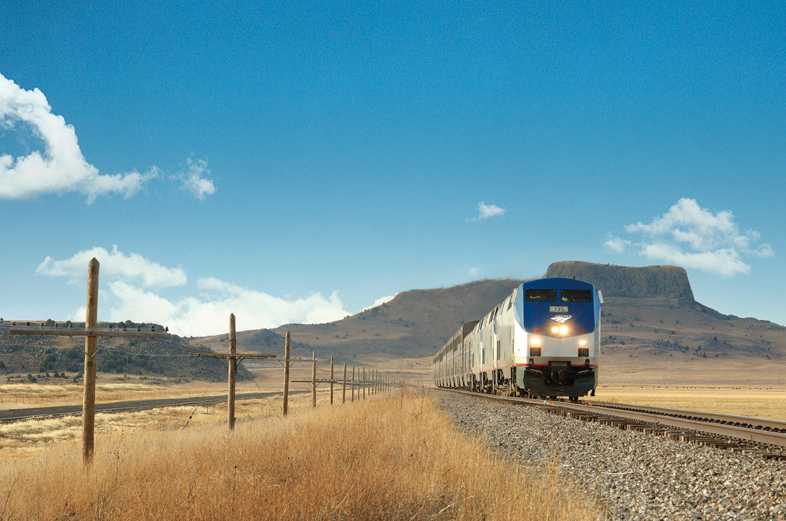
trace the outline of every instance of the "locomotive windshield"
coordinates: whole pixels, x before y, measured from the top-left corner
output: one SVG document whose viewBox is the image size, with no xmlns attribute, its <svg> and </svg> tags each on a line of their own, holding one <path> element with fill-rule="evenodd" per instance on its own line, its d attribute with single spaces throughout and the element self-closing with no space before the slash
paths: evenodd
<svg viewBox="0 0 786 521">
<path fill-rule="evenodd" d="M 557 298 L 557 293 L 556 289 L 525 289 L 525 297 L 526 301 L 539 302 L 556 302 Z"/>
<path fill-rule="evenodd" d="M 592 302 L 592 295 L 591 290 L 569 289 L 562 289 L 561 294 L 561 302 Z"/>
</svg>

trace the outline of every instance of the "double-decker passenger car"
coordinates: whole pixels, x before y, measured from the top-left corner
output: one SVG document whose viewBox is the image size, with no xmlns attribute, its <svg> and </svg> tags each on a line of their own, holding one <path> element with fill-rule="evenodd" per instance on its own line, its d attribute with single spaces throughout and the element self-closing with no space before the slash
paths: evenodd
<svg viewBox="0 0 786 521">
<path fill-rule="evenodd" d="M 602 296 L 592 284 L 574 279 L 549 278 L 524 282 L 479 321 L 464 324 L 440 350 L 434 358 L 434 381 L 437 386 L 463 388 L 485 392 L 512 392 L 523 396 L 540 397 L 566 396 L 572 399 L 594 393 L 597 383 L 600 349 L 600 324 Z"/>
</svg>

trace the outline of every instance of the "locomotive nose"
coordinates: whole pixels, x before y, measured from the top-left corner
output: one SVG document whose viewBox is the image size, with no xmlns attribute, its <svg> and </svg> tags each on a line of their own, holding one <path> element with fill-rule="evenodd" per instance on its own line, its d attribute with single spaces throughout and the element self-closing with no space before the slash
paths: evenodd
<svg viewBox="0 0 786 521">
<path fill-rule="evenodd" d="M 562 383 L 567 381 L 567 375 L 568 377 L 567 370 L 563 369 L 552 368 L 550 375 L 552 382 L 560 382 Z"/>
</svg>

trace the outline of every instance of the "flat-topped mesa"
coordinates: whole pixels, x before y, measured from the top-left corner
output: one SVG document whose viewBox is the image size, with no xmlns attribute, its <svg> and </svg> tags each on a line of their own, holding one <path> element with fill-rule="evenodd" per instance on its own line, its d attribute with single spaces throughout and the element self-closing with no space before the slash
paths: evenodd
<svg viewBox="0 0 786 521">
<path fill-rule="evenodd" d="M 626 267 L 606 264 L 598 264 L 576 261 L 553 262 L 548 268 L 546 277 L 557 277 L 574 278 L 592 283 L 603 293 L 604 298 L 611 297 L 634 298 L 651 298 L 664 299 L 679 305 L 691 305 L 695 302 L 686 271 L 681 267 L 673 266 Z"/>
</svg>

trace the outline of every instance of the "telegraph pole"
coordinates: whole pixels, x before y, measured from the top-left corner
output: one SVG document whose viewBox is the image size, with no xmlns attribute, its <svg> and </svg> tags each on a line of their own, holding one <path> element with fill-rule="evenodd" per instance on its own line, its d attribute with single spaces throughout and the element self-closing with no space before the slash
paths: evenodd
<svg viewBox="0 0 786 521">
<path fill-rule="evenodd" d="M 87 304 L 85 330 L 75 330 L 68 328 L 62 328 L 58 329 L 56 323 L 54 329 L 11 328 L 9 334 L 52 336 L 85 336 L 83 411 L 83 429 L 82 436 L 83 446 L 82 461 L 87 466 L 91 463 L 94 450 L 95 409 L 95 396 L 97 356 L 97 337 L 144 338 L 160 338 L 167 339 L 172 337 L 167 331 L 155 331 L 153 326 L 149 332 L 140 330 L 137 326 L 137 331 L 101 330 L 97 328 L 97 316 L 99 281 L 99 262 L 95 257 L 89 261 L 87 287 Z"/>
<path fill-rule="evenodd" d="M 276 358 L 275 354 L 244 353 L 238 354 L 236 350 L 236 342 L 235 315 L 232 313 L 229 318 L 229 354 L 213 353 L 190 353 L 189 357 L 212 358 L 228 358 L 228 427 L 231 432 L 234 428 L 235 420 L 235 390 L 237 367 L 237 361 L 246 358 Z"/>
</svg>

